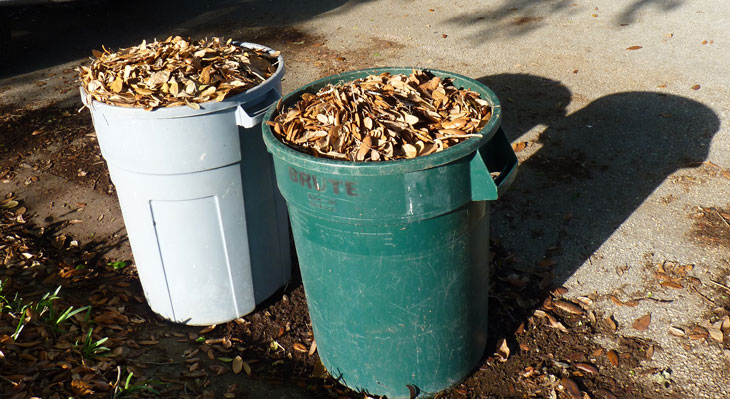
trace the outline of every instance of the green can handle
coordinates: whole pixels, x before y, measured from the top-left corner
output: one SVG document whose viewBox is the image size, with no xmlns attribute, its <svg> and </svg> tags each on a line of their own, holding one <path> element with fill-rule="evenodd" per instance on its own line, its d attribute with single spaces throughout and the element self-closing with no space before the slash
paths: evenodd
<svg viewBox="0 0 730 399">
<path fill-rule="evenodd" d="M 470 163 L 471 187 L 471 197 L 473 201 L 495 200 L 508 189 L 516 177 L 518 168 L 518 160 L 501 126 L 491 139 L 476 152 Z M 492 178 L 491 172 L 500 172 L 496 178 Z"/>
</svg>

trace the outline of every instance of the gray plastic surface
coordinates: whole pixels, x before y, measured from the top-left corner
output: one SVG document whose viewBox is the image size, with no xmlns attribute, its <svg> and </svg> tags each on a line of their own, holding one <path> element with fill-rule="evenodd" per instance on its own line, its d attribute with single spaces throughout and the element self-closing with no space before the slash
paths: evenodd
<svg viewBox="0 0 730 399">
<path fill-rule="evenodd" d="M 257 87 L 223 101 L 200 104 L 199 111 L 186 106 L 163 108 L 152 111 L 112 106 L 96 102 L 89 104 L 100 147 L 115 185 L 137 268 L 146 298 L 152 310 L 168 320 L 193 325 L 207 325 L 226 322 L 251 312 L 255 307 L 287 282 L 291 274 L 291 261 L 286 206 L 276 187 L 272 160 L 263 143 L 260 124 L 265 110 L 281 97 L 281 79 L 284 72 L 283 59 L 279 56 L 279 66 L 275 74 Z M 249 43 L 237 43 L 246 47 L 269 48 Z"/>
</svg>

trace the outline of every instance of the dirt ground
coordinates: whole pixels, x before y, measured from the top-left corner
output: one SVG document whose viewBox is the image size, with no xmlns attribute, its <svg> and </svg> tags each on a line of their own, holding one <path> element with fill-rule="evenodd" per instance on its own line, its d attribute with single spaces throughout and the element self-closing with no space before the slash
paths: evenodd
<svg viewBox="0 0 730 399">
<path fill-rule="evenodd" d="M 33 104 L 5 100 L 0 107 L 0 234 L 0 398 L 135 397 L 190 398 L 363 398 L 367 395 L 349 390 L 328 375 L 319 361 L 308 315 L 306 297 L 296 269 L 291 282 L 251 314 L 225 324 L 203 328 L 177 325 L 158 318 L 146 305 L 106 165 L 101 156 L 88 111 L 68 101 Z M 575 248 L 560 244 L 573 221 L 587 214 L 576 207 L 575 214 L 559 214 L 557 241 L 541 244 L 537 263 L 493 233 L 488 342 L 482 361 L 466 379 L 437 398 L 536 398 L 581 399 L 642 398 L 649 399 L 698 397 L 689 385 L 678 383 L 668 362 L 655 361 L 667 353 L 666 345 L 646 333 L 659 323 L 657 316 L 642 310 L 644 305 L 670 306 L 689 296 L 703 305 L 703 314 L 690 323 L 661 326 L 681 349 L 698 359 L 711 349 L 725 354 L 730 363 L 730 273 L 701 274 L 696 264 L 648 255 L 632 267 L 618 265 L 610 272 L 619 278 L 640 269 L 649 278 L 609 293 L 564 288 L 560 260 L 574 255 Z M 523 163 L 520 177 L 536 184 L 492 208 L 497 230 L 504 232 L 508 226 L 547 216 L 533 209 L 535 197 L 526 193 L 586 183 L 612 172 L 610 159 L 594 156 L 590 149 L 535 152 L 535 148 L 551 141 L 570 141 L 570 135 L 555 135 L 595 121 L 590 114 L 578 114 L 539 139 L 521 138 L 512 144 Z M 340 48 L 330 38 L 292 26 L 239 28 L 203 26 L 202 32 L 222 30 L 283 51 L 288 66 L 310 80 L 344 71 L 399 62 L 404 43 L 388 38 L 365 38 L 354 47 Z M 521 116 L 505 123 L 532 125 L 557 121 L 567 103 L 557 82 L 514 74 L 482 78 L 513 108 L 523 107 Z M 730 201 L 718 197 L 690 210 L 690 232 L 683 238 L 708 251 L 730 251 Z M 671 176 L 671 183 L 689 191 L 698 184 L 730 178 L 730 171 L 701 157 L 679 160 L 671 159 L 697 172 Z M 32 84 L 38 89 L 51 86 L 65 98 L 77 88 L 73 67 L 50 73 Z M 526 17 L 511 23 L 518 30 L 542 20 Z M 535 227 L 527 232 L 533 240 L 542 240 L 546 232 Z M 661 198 L 668 205 L 679 200 L 671 192 Z M 0 94 L 13 92 L 12 78 Z M 64 319 L 64 311 L 84 310 Z M 662 110 L 666 124 L 676 120 Z M 681 101 L 674 104 L 673 111 L 688 105 Z"/>
<path fill-rule="evenodd" d="M 27 303 L 38 303 L 43 295 L 61 286 L 56 308 L 92 306 L 89 318 L 77 315 L 56 331 L 41 316 L 32 313 L 17 340 L 10 339 L 19 320 L 9 307 L 2 314 L 0 349 L 3 353 L 2 387 L 8 398 L 81 396 L 124 397 L 123 378 L 133 373 L 132 386 L 148 386 L 164 397 L 222 397 L 226 393 L 245 398 L 248 387 L 235 377 L 233 359 L 240 355 L 250 379 L 284 387 L 294 386 L 310 397 L 360 398 L 364 395 L 349 391 L 323 372 L 316 353 L 309 353 L 314 343 L 303 288 L 296 274 L 289 285 L 252 314 L 227 324 L 205 329 L 171 324 L 154 315 L 145 303 L 133 264 L 117 271 L 99 243 L 63 234 L 64 227 L 80 219 L 54 220 L 37 216 L 46 212 L 28 205 L 23 198 L 23 186 L 44 184 L 34 175 L 52 175 L 114 199 L 115 193 L 95 139 L 88 111 L 77 112 L 76 108 L 60 109 L 52 106 L 36 110 L 14 110 L 4 113 L 2 158 L 0 164 L 4 186 L 17 187 L 4 195 L 18 204 L 4 210 L 2 230 L 5 239 L 2 295 L 9 300 L 17 296 Z M 684 398 L 681 388 L 672 386 L 671 372 L 644 365 L 661 347 L 652 341 L 618 336 L 612 316 L 595 312 L 590 305 L 598 298 L 582 297 L 579 302 L 562 299 L 567 290 L 553 284 L 551 253 L 547 253 L 539 273 L 522 269 L 514 254 L 507 253 L 494 241 L 493 283 L 490 288 L 489 341 L 482 364 L 463 383 L 438 396 L 442 398 L 512 398 L 535 397 L 594 398 Z M 710 245 L 730 245 L 727 209 L 704 209 L 697 214 L 695 238 Z M 677 270 L 666 270 L 658 278 L 672 287 L 692 286 L 684 270 L 675 265 Z M 92 331 L 91 340 L 109 339 L 102 345 L 111 350 L 85 357 L 82 344 L 85 331 Z M 717 345 L 705 330 L 699 329 L 691 339 Z M 68 204 L 70 214 L 84 212 L 86 203 Z M 730 312 L 727 303 L 712 316 L 719 321 Z M 610 348 L 591 338 L 600 335 L 614 341 Z M 630 298 L 614 299 L 623 306 L 636 306 Z M 151 390 L 139 390 L 133 395 L 158 396 Z M 646 384 L 648 375 L 654 383 Z"/>
</svg>

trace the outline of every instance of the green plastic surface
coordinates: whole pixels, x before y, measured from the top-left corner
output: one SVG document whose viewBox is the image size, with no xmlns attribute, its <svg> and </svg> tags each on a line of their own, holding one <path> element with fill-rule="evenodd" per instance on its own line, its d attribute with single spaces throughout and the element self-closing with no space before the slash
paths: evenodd
<svg viewBox="0 0 730 399">
<path fill-rule="evenodd" d="M 441 152 L 408 160 L 362 163 L 317 158 L 294 150 L 275 138 L 268 126 L 263 124 L 264 141 L 273 155 L 278 185 L 287 203 L 306 296 L 319 355 L 328 371 L 351 389 L 392 398 L 410 398 L 409 384 L 425 396 L 430 396 L 457 383 L 469 374 L 477 364 L 485 349 L 487 325 L 489 239 L 489 200 L 495 200 L 515 178 L 517 160 L 500 127 L 501 107 L 493 92 L 475 80 L 448 72 L 428 70 L 435 75 L 453 78 L 456 86 L 474 90 L 493 106 L 493 117 L 481 132 L 482 137 L 470 139 Z M 281 110 L 297 102 L 302 93 L 316 91 L 327 84 L 350 81 L 370 74 L 411 72 L 411 68 L 376 68 L 342 74 L 320 80 L 297 90 L 282 99 Z M 264 117 L 272 121 L 277 111 L 273 107 Z M 494 180 L 490 172 L 500 172 Z"/>
</svg>

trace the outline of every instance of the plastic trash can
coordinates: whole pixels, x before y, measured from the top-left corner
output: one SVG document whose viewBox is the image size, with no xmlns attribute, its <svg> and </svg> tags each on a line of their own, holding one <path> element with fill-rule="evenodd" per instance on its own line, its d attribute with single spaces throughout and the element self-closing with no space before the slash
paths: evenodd
<svg viewBox="0 0 730 399">
<path fill-rule="evenodd" d="M 286 200 L 315 339 L 322 362 L 333 377 L 354 390 L 395 398 L 410 398 L 411 388 L 425 395 L 432 395 L 461 381 L 476 367 L 485 349 L 487 329 L 489 234 L 489 203 L 510 185 L 516 175 L 517 159 L 500 127 L 501 106 L 494 93 L 478 81 L 452 73 L 430 70 L 434 75 L 453 78 L 456 87 L 468 88 L 479 93 L 493 107 L 491 120 L 480 132 L 484 137 L 466 141 L 431 155 L 404 160 L 358 163 L 318 158 L 292 149 L 277 139 L 267 124 L 263 125 L 264 142 L 273 155 L 279 189 Z M 304 92 L 313 93 L 325 86 L 385 72 L 409 74 L 411 68 L 375 68 L 328 77 L 296 90 L 283 99 L 281 110 L 295 104 Z M 277 111 L 271 108 L 264 120 L 273 120 Z M 500 173 L 493 180 L 492 172 Z"/>
<path fill-rule="evenodd" d="M 89 106 L 100 147 L 116 189 L 139 276 L 148 303 L 152 310 L 166 319 L 192 325 L 207 325 L 226 322 L 251 312 L 255 307 L 287 282 L 291 274 L 290 237 L 285 203 L 275 186 L 272 160 L 261 139 L 261 120 L 265 111 L 281 98 L 281 82 L 284 72 L 283 58 L 279 55 L 277 72 L 257 86 L 220 102 L 203 102 L 198 110 L 183 106 L 156 109 L 152 111 L 114 106 L 94 101 Z M 272 49 L 252 43 L 237 43 L 248 48 Z"/>
</svg>

